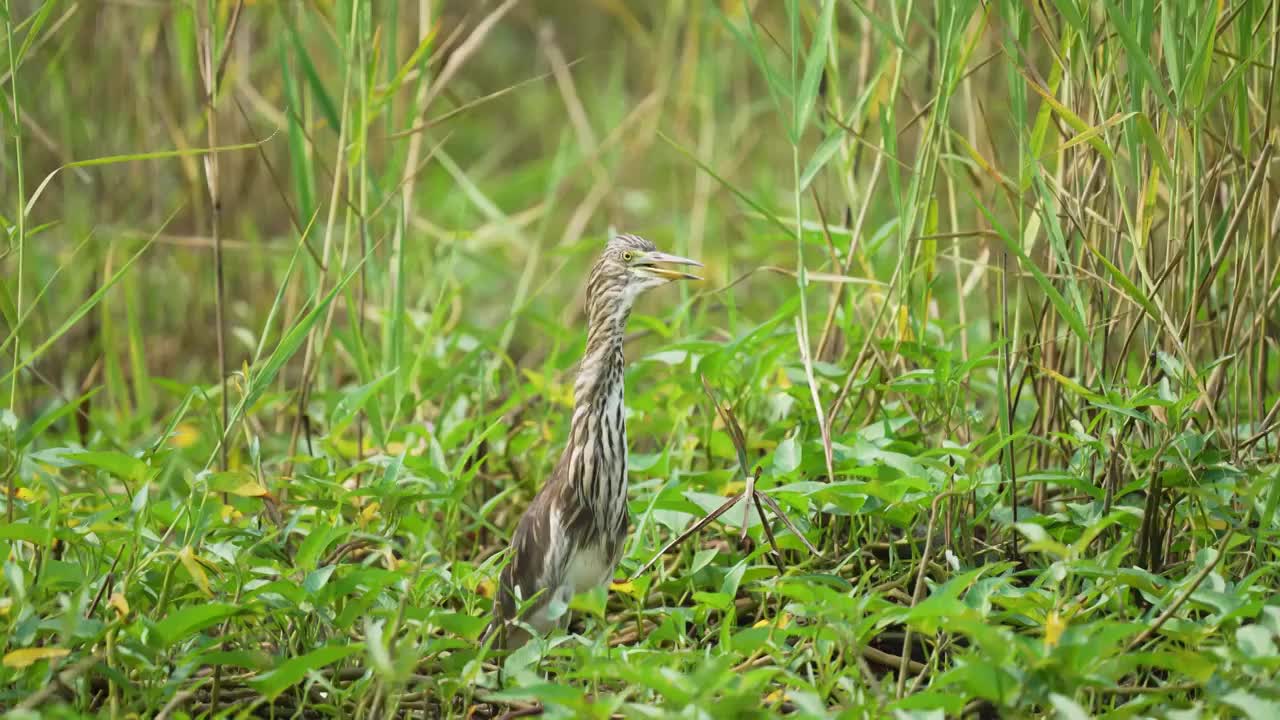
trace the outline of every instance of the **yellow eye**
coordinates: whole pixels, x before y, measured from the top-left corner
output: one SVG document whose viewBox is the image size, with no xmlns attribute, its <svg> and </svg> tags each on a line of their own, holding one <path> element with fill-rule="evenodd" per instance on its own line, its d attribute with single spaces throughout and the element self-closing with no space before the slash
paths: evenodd
<svg viewBox="0 0 1280 720">
<path fill-rule="evenodd" d="M 622 255 L 624 261 L 629 262 L 634 258 L 634 253 L 630 251 L 625 251 Z"/>
</svg>

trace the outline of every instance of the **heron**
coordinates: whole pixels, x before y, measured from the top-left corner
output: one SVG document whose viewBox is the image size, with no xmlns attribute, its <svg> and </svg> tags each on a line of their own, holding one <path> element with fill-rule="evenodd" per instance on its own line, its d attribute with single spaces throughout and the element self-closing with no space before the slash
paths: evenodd
<svg viewBox="0 0 1280 720">
<path fill-rule="evenodd" d="M 590 272 L 586 288 L 587 343 L 574 386 L 574 405 L 567 443 L 549 479 L 542 486 L 519 521 L 508 550 L 509 560 L 501 572 L 493 619 L 482 638 L 482 643 L 496 631 L 508 651 L 524 645 L 531 637 L 515 620 L 543 635 L 567 621 L 566 606 L 575 595 L 611 581 L 619 561 L 629 524 L 627 505 L 627 439 L 624 394 L 624 331 L 635 300 L 647 291 L 678 280 L 702 279 L 678 268 L 682 266 L 702 266 L 698 261 L 658 251 L 652 242 L 635 234 L 613 235 Z"/>
</svg>

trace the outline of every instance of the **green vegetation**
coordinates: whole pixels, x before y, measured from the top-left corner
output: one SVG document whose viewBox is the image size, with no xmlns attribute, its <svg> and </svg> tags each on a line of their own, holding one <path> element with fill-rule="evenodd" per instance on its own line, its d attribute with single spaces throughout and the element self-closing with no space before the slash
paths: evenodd
<svg viewBox="0 0 1280 720">
<path fill-rule="evenodd" d="M 483 717 L 540 712 L 549 717 L 1280 717 L 1280 463 L 1280 101 L 1280 5 L 1262 0 L 623 2 L 3 0 L 0 307 L 1 705 L 16 717 Z M 704 260 L 707 280 L 652 292 L 632 316 L 628 376 L 632 532 L 615 586 L 576 598 L 574 628 L 508 655 L 480 646 L 506 538 L 564 446 L 575 363 L 584 343 L 583 276 L 611 229 L 643 234 L 664 249 Z M 645 565 L 701 517 L 748 488 L 776 502 L 734 507 Z"/>
</svg>

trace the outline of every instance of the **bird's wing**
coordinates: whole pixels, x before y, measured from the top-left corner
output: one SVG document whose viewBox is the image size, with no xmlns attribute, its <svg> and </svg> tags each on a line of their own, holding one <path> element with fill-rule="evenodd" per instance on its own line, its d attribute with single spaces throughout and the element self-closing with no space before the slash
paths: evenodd
<svg viewBox="0 0 1280 720">
<path fill-rule="evenodd" d="M 546 590 L 533 607 L 541 607 L 549 598 L 549 591 L 558 586 L 567 560 L 564 550 L 564 533 L 559 509 L 549 493 L 543 492 L 538 495 L 520 520 L 511 543 L 510 560 L 502 572 L 500 586 L 500 609 L 503 619 L 513 619 L 520 602 L 526 601 L 542 590 Z"/>
</svg>

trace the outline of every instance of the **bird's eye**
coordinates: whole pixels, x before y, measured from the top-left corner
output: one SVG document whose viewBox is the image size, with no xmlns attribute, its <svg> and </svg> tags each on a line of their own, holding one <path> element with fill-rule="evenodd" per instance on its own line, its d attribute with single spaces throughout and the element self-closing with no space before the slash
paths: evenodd
<svg viewBox="0 0 1280 720">
<path fill-rule="evenodd" d="M 624 261 L 629 262 L 634 258 L 634 253 L 630 251 L 625 251 L 622 255 Z"/>
</svg>

